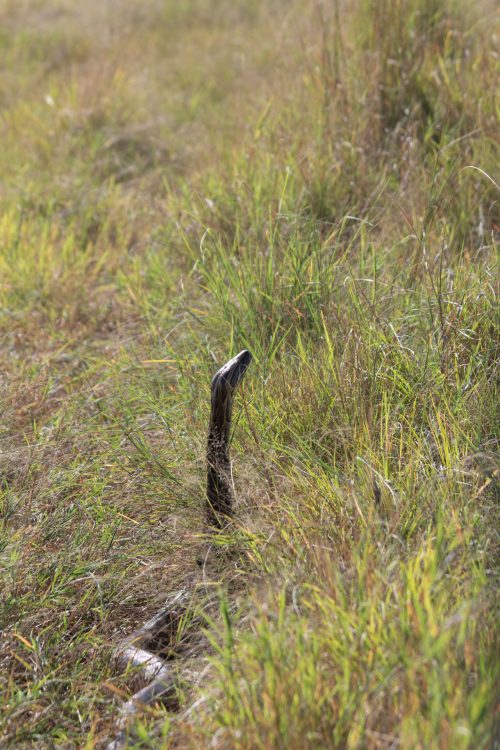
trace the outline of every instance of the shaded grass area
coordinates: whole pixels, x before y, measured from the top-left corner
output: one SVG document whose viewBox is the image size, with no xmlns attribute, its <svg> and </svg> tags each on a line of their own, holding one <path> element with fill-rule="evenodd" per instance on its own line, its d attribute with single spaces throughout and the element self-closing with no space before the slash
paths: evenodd
<svg viewBox="0 0 500 750">
<path fill-rule="evenodd" d="M 498 108 L 494 93 L 498 72 L 494 4 L 436 0 L 373 3 L 247 2 L 40 2 L 0 3 L 1 106 L 0 389 L 1 745 L 8 747 L 101 747 L 113 731 L 118 705 L 128 693 L 129 679 L 111 674 L 111 644 L 146 620 L 177 587 L 194 584 L 203 592 L 197 636 L 178 661 L 180 712 L 154 708 L 137 722 L 134 747 L 307 748 L 486 748 L 493 744 L 498 645 L 495 590 L 498 583 Z M 236 407 L 233 450 L 237 504 L 234 527 L 208 538 L 203 520 L 204 458 L 210 376 L 224 360 L 245 346 L 255 358 Z"/>
</svg>

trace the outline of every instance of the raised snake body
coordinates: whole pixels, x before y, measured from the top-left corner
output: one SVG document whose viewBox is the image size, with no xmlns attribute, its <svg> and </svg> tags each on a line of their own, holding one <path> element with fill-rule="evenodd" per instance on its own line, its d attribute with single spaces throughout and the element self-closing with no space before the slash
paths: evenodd
<svg viewBox="0 0 500 750">
<path fill-rule="evenodd" d="M 133 667 L 135 680 L 143 685 L 122 707 L 119 723 L 119 733 L 108 745 L 107 750 L 119 750 L 127 745 L 127 729 L 131 719 L 146 705 L 156 702 L 174 706 L 176 698 L 176 683 L 174 675 L 165 657 L 168 647 L 174 642 L 179 623 L 189 604 L 191 591 L 184 589 L 169 597 L 163 609 L 142 627 L 123 640 L 114 651 L 113 658 L 116 671 L 125 671 Z M 211 408 L 207 447 L 207 493 L 206 508 L 207 520 L 211 527 L 221 528 L 228 523 L 233 509 L 233 496 L 229 450 L 229 444 L 233 397 L 252 359 L 249 350 L 243 350 L 220 369 L 211 380 Z"/>
</svg>

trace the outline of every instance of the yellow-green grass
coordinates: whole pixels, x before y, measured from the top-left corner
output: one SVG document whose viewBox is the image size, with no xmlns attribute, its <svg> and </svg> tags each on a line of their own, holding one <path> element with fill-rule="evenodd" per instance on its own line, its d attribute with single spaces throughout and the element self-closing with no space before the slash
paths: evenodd
<svg viewBox="0 0 500 750">
<path fill-rule="evenodd" d="M 178 660 L 180 710 L 153 707 L 137 723 L 131 747 L 317 750 L 321 748 L 488 748 L 494 746 L 498 642 L 498 307 L 499 158 L 498 149 L 498 16 L 493 2 L 456 0 L 345 1 L 275 0 L 0 1 L 0 587 L 0 746 L 11 748 L 103 748 L 131 682 L 110 670 L 111 645 L 148 619 L 172 590 L 196 582 L 200 595 L 194 619 L 185 623 L 187 647 Z M 236 405 L 232 450 L 237 501 L 234 526 L 211 539 L 204 525 L 204 455 L 210 376 L 224 360 L 246 346 L 255 357 Z"/>
</svg>

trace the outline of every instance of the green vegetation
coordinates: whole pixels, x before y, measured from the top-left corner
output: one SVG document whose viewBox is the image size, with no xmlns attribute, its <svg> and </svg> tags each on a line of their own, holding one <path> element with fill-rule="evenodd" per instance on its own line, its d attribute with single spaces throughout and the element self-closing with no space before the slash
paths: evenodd
<svg viewBox="0 0 500 750">
<path fill-rule="evenodd" d="M 0 746 L 7 748 L 103 748 L 130 682 L 110 670 L 111 645 L 156 612 L 170 591 L 198 581 L 206 601 L 187 628 L 196 631 L 177 663 L 182 683 L 179 712 L 149 709 L 136 727 L 135 747 L 316 750 L 334 748 L 479 749 L 493 746 L 498 634 L 495 618 L 495 586 L 498 582 L 498 316 L 496 305 L 499 227 L 498 28 L 493 2 L 458 0 L 144 0 L 138 1 L 0 0 L 0 587 Z M 247 346 L 255 358 L 237 400 L 232 451 L 237 502 L 234 527 L 211 537 L 204 526 L 204 456 L 211 375 L 228 357 Z"/>
</svg>

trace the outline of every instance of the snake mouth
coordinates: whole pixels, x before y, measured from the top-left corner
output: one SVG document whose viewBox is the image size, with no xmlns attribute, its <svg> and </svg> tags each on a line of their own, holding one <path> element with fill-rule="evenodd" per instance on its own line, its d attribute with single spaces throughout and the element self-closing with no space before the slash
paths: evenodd
<svg viewBox="0 0 500 750">
<path fill-rule="evenodd" d="M 238 387 L 248 367 L 252 360 L 252 354 L 247 350 L 243 350 L 223 366 L 214 376 L 211 383 L 212 391 L 219 382 L 223 380 L 226 386 L 234 390 Z"/>
</svg>

